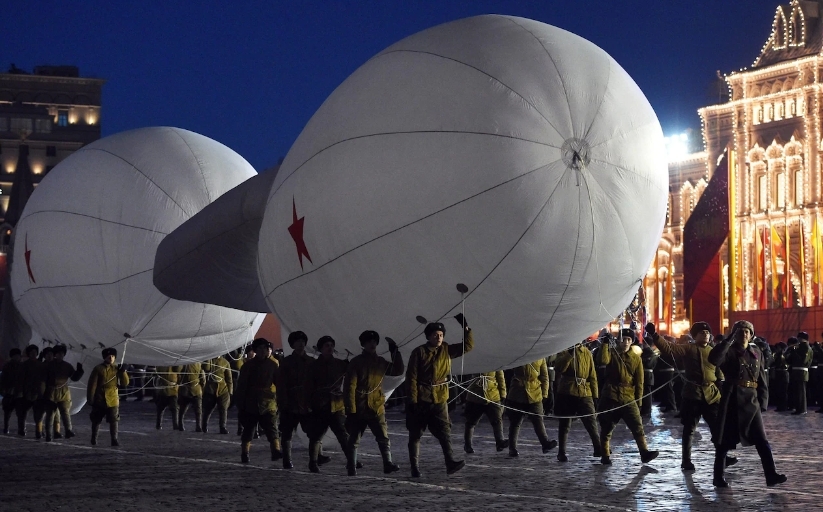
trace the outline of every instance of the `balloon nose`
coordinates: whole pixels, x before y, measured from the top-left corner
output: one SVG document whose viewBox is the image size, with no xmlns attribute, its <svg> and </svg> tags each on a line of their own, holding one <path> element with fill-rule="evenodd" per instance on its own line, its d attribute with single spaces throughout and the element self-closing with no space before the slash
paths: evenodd
<svg viewBox="0 0 823 512">
<path fill-rule="evenodd" d="M 562 158 L 567 167 L 581 172 L 589 163 L 591 159 L 590 154 L 590 144 L 585 140 L 577 138 L 570 138 L 563 142 L 561 149 Z"/>
</svg>

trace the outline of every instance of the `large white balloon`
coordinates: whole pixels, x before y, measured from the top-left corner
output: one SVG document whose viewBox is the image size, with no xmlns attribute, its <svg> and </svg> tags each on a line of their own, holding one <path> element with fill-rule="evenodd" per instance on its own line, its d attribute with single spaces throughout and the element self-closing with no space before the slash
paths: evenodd
<svg viewBox="0 0 823 512">
<path fill-rule="evenodd" d="M 421 316 L 430 321 L 449 318 L 463 308 L 456 284 L 466 284 L 465 311 L 476 338 L 476 349 L 455 367 L 474 372 L 523 364 L 562 350 L 603 326 L 629 304 L 650 264 L 665 220 L 668 179 L 661 127 L 653 110 L 633 80 L 606 52 L 576 35 L 536 21 L 506 16 L 479 16 L 435 27 L 400 41 L 372 58 L 335 90 L 309 122 L 289 152 L 274 180 L 260 233 L 258 259 L 261 287 L 267 302 L 287 330 L 304 330 L 312 341 L 325 333 L 338 339 L 338 347 L 358 351 L 357 333 L 371 328 L 402 343 L 404 352 L 423 342 Z M 460 341 L 457 322 L 446 320 L 448 342 Z"/>
<path fill-rule="evenodd" d="M 55 167 L 35 189 L 17 226 L 11 279 L 14 301 L 23 318 L 46 339 L 67 344 L 71 349 L 99 362 L 101 346 L 115 346 L 129 363 L 162 364 L 202 360 L 230 351 L 251 339 L 257 314 L 204 304 L 173 300 L 160 293 L 152 283 L 155 249 L 164 236 L 227 191 L 256 174 L 253 169 L 241 156 L 218 142 L 184 129 L 162 127 L 134 130 L 107 137 L 82 148 Z"/>
</svg>

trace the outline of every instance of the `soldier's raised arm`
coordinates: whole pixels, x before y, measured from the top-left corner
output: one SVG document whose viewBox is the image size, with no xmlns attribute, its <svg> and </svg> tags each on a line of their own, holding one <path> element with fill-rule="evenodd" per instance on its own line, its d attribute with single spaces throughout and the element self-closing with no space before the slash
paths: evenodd
<svg viewBox="0 0 823 512">
<path fill-rule="evenodd" d="M 474 342 L 472 330 L 468 326 L 462 314 L 459 314 L 454 317 L 463 326 L 462 333 L 464 339 L 459 343 L 448 344 L 448 350 L 449 356 L 453 359 L 461 356 L 471 351 L 474 346 Z"/>
</svg>

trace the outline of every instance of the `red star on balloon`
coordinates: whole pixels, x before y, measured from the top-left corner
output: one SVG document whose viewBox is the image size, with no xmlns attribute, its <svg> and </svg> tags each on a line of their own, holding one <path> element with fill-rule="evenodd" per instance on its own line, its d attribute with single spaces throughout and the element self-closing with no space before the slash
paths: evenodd
<svg viewBox="0 0 823 512">
<path fill-rule="evenodd" d="M 36 284 L 36 280 L 33 276 L 30 263 L 31 254 L 31 250 L 28 249 L 27 240 L 27 235 L 26 233 L 25 244 L 25 259 L 27 267 L 28 274 L 30 281 Z"/>
<path fill-rule="evenodd" d="M 304 217 L 297 218 L 295 201 L 293 196 L 293 222 L 288 228 L 288 230 L 295 243 L 302 271 L 303 267 L 303 257 L 304 255 L 309 262 L 313 263 L 307 249 L 303 236 Z"/>
</svg>

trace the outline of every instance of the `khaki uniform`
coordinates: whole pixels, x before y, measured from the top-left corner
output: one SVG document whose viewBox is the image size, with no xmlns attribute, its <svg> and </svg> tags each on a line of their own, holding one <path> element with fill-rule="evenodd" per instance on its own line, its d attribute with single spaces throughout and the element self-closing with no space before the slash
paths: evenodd
<svg viewBox="0 0 823 512">
<path fill-rule="evenodd" d="M 5 363 L 0 374 L 0 394 L 2 394 L 2 407 L 4 415 L 4 434 L 8 433 L 10 419 L 12 413 L 15 409 L 15 390 L 19 373 L 22 367 L 22 363 L 18 360 L 11 360 Z"/>
<path fill-rule="evenodd" d="M 483 414 L 487 416 L 492 427 L 496 443 L 499 447 L 506 444 L 503 435 L 502 407 L 501 401 L 506 398 L 507 392 L 505 378 L 503 372 L 499 370 L 482 374 L 472 381 L 468 388 L 465 410 L 465 428 L 464 437 L 466 452 L 473 453 L 472 443 L 473 433 Z"/>
<path fill-rule="evenodd" d="M 119 370 L 117 366 L 101 363 L 92 370 L 87 385 L 87 401 L 92 407 L 90 417 L 92 424 L 92 444 L 96 444 L 98 429 L 104 417 L 109 424 L 112 444 L 116 444 L 119 418 L 119 399 L 118 386 L 123 387 L 129 385 L 129 378 L 126 370 Z"/>
<path fill-rule="evenodd" d="M 625 422 L 632 434 L 641 453 L 649 452 L 639 410 L 639 402 L 643 396 L 644 378 L 644 370 L 640 356 L 630 349 L 626 352 L 620 353 L 605 344 L 602 348 L 601 359 L 606 364 L 605 377 L 605 382 L 598 406 L 598 419 L 601 430 L 601 448 L 602 456 L 610 457 L 610 441 L 614 428 L 621 419 Z"/>
<path fill-rule="evenodd" d="M 467 327 L 464 332 L 464 341 L 450 344 L 443 342 L 439 347 L 433 347 L 428 343 L 418 346 L 410 355 L 406 376 L 411 405 L 406 421 L 409 432 L 409 453 L 412 467 L 417 468 L 419 460 L 419 444 L 424 430 L 428 427 L 431 433 L 440 443 L 447 465 L 454 462 L 450 439 L 451 426 L 447 403 L 449 395 L 448 385 L 451 374 L 451 360 L 471 351 L 474 346 L 473 332 Z"/>
<path fill-rule="evenodd" d="M 362 433 L 368 425 L 374 435 L 385 461 L 386 457 L 390 457 L 390 445 L 384 407 L 386 398 L 382 389 L 382 381 L 385 376 L 403 375 L 404 365 L 401 353 L 397 351 L 393 354 L 391 363 L 378 355 L 365 352 L 353 358 L 349 364 L 344 382 L 344 402 L 347 414 L 346 429 L 349 437 L 347 469 L 354 469 L 357 461 L 357 451 Z"/>
<path fill-rule="evenodd" d="M 202 428 L 205 433 L 208 429 L 208 421 L 215 407 L 219 408 L 219 423 L 220 433 L 227 433 L 227 416 L 231 395 L 233 391 L 233 375 L 228 361 L 223 356 L 218 356 L 202 364 L 206 380 L 203 397 L 203 413 Z"/>
<path fill-rule="evenodd" d="M 276 429 L 278 410 L 278 383 L 281 379 L 281 371 L 277 362 L 272 359 L 254 358 L 245 362 L 241 368 L 235 392 L 235 402 L 238 408 L 239 416 L 243 428 L 241 440 L 245 453 L 248 454 L 248 450 L 258 425 L 263 429 L 270 444 L 273 458 L 278 453 Z"/>
<path fill-rule="evenodd" d="M 185 430 L 184 423 L 184 417 L 190 406 L 194 404 L 196 432 L 202 432 L 201 425 L 203 413 L 203 389 L 206 383 L 204 374 L 201 363 L 197 362 L 183 366 L 179 375 L 179 417 L 178 424 L 180 431 Z"/>
<path fill-rule="evenodd" d="M 310 463 L 317 463 L 322 445 L 322 440 L 330 427 L 345 454 L 348 449 L 348 435 L 345 425 L 346 418 L 343 394 L 343 388 L 348 362 L 332 357 L 321 356 L 309 366 L 307 388 L 311 412 L 309 421 L 310 429 L 309 435 L 310 443 L 309 449 L 310 457 Z"/>
<path fill-rule="evenodd" d="M 59 415 L 62 420 L 67 436 L 72 436 L 72 425 L 70 412 L 72 404 L 69 386 L 70 381 L 76 382 L 81 379 L 85 371 L 80 367 L 76 368 L 67 362 L 55 359 L 46 365 L 46 391 L 45 395 L 46 401 L 46 440 L 51 439 L 55 425 L 55 412 L 59 410 Z"/>
<path fill-rule="evenodd" d="M 22 362 L 15 389 L 15 403 L 18 422 L 18 435 L 25 435 L 25 422 L 29 409 L 32 409 L 36 428 L 36 435 L 39 440 L 42 434 L 45 411 L 44 397 L 45 391 L 45 364 L 36 359 L 28 359 Z"/>
<path fill-rule="evenodd" d="M 178 431 L 179 427 L 179 373 L 182 367 L 178 366 L 169 366 L 165 367 L 156 367 L 155 374 L 155 393 L 156 415 L 156 429 L 162 429 L 162 422 L 164 413 L 167 408 L 171 410 L 172 415 L 173 429 Z"/>
<path fill-rule="evenodd" d="M 555 411 L 559 418 L 558 440 L 559 444 L 559 454 L 566 455 L 566 445 L 571 426 L 572 420 L 569 416 L 579 416 L 592 442 L 595 456 L 600 456 L 600 435 L 596 419 L 594 400 L 598 399 L 599 393 L 598 381 L 592 354 L 588 349 L 580 344 L 573 348 L 560 353 L 556 357 L 554 368 L 557 376 L 556 381 L 556 400 Z"/>
<path fill-rule="evenodd" d="M 541 359 L 513 369 L 507 402 L 510 408 L 508 412 L 510 422 L 509 433 L 509 445 L 510 455 L 517 456 L 517 443 L 521 426 L 524 419 L 527 415 L 533 425 L 536 434 L 543 448 L 544 452 L 552 448 L 554 443 L 548 439 L 543 418 L 544 413 L 543 400 L 549 396 L 550 386 L 547 363 L 545 359 Z"/>
</svg>

